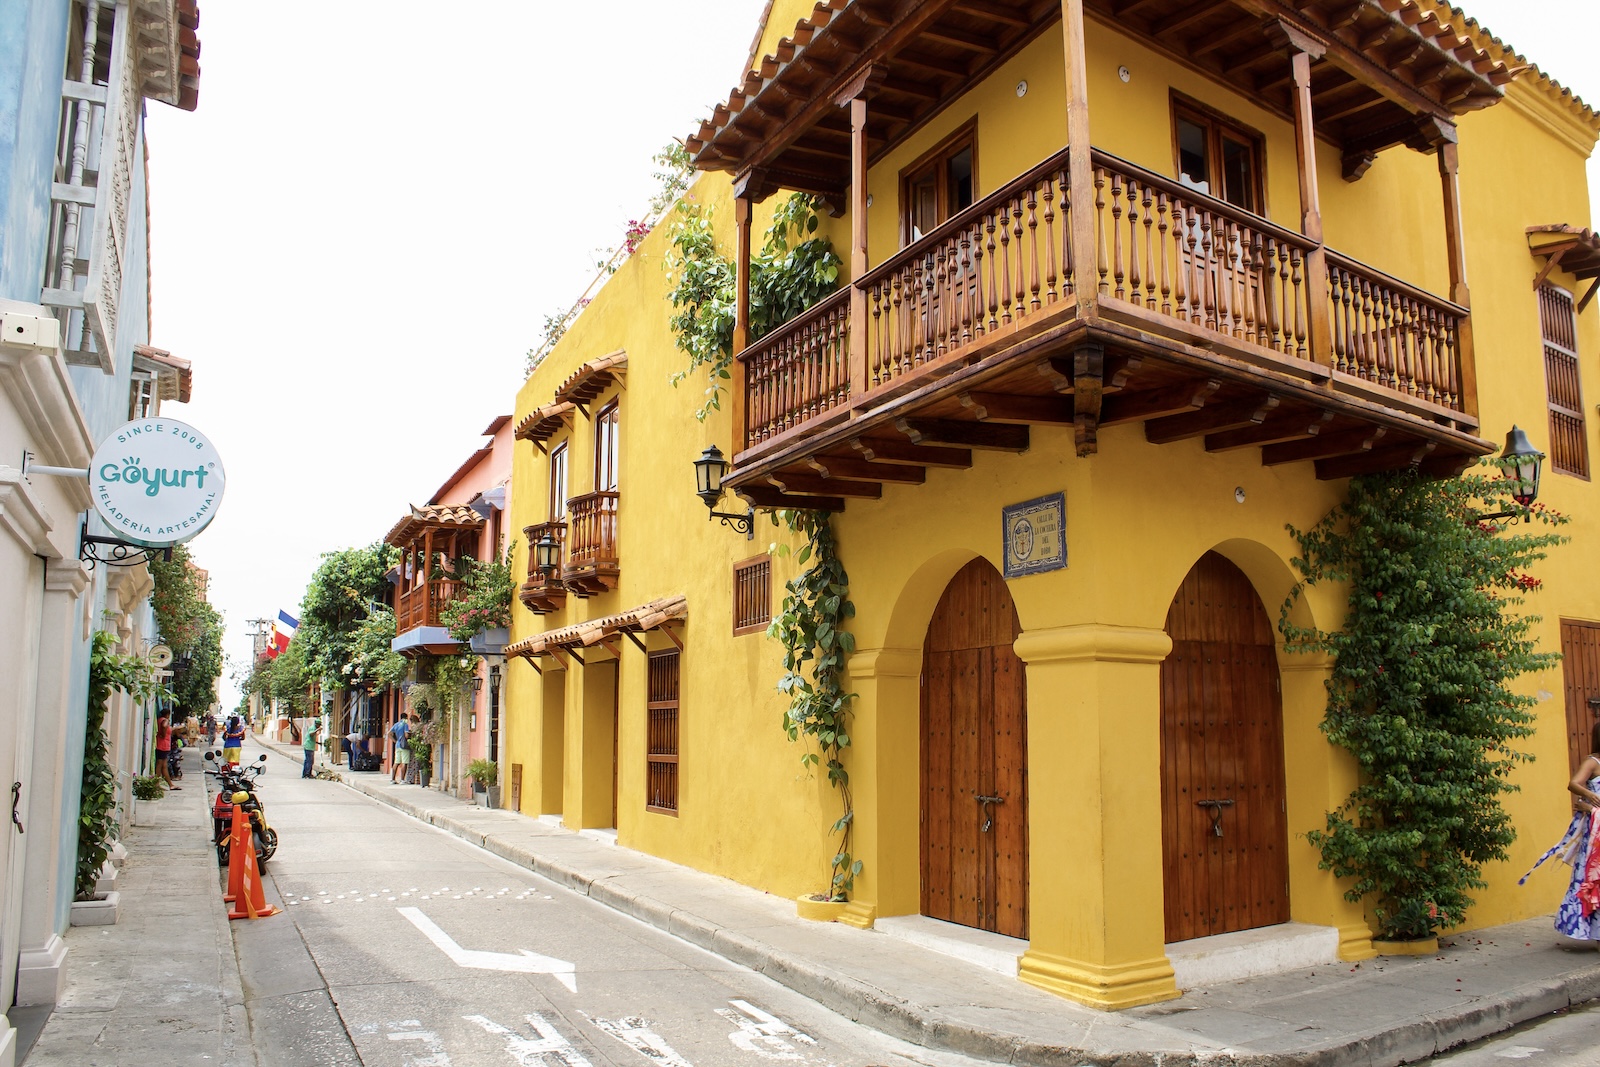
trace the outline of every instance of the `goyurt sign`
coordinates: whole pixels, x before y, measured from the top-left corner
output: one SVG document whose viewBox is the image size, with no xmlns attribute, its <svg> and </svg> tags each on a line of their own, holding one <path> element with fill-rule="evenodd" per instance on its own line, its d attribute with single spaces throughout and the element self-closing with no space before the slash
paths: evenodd
<svg viewBox="0 0 1600 1067">
<path fill-rule="evenodd" d="M 218 509 L 225 487 L 225 473 L 216 447 L 194 427 L 162 416 L 131 420 L 108 436 L 95 451 L 88 473 L 94 507 L 107 525 L 126 541 L 146 547 L 162 548 L 189 541 L 207 526 Z"/>
</svg>

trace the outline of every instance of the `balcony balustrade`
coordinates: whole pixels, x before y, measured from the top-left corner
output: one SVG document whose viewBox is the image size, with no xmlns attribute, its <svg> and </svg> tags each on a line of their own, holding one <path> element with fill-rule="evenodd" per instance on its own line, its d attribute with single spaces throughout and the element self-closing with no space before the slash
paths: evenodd
<svg viewBox="0 0 1600 1067">
<path fill-rule="evenodd" d="M 567 500 L 568 526 L 565 559 L 560 571 L 561 579 L 567 590 L 579 597 L 586 597 L 615 588 L 619 572 L 617 524 L 619 494 L 615 490 L 594 492 Z"/>
<path fill-rule="evenodd" d="M 397 632 L 403 633 L 416 628 L 442 626 L 442 613 L 444 606 L 457 598 L 461 589 L 461 583 L 448 579 L 435 579 L 400 594 L 396 611 Z"/>
<path fill-rule="evenodd" d="M 519 592 L 519 598 L 533 613 L 542 615 L 557 610 L 564 605 L 568 591 L 561 576 L 561 567 L 567 530 L 566 521 L 553 521 L 525 527 L 524 532 L 528 549 L 528 570 L 526 579 Z M 539 570 L 535 546 L 548 535 L 558 544 L 555 570 L 548 573 Z"/>
</svg>

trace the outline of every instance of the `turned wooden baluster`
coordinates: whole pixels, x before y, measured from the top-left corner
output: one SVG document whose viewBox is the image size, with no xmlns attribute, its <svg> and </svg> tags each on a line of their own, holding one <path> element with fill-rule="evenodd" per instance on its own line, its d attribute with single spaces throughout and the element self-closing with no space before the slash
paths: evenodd
<svg viewBox="0 0 1600 1067">
<path fill-rule="evenodd" d="M 1129 287 L 1129 298 L 1134 305 L 1143 306 L 1144 300 L 1142 291 L 1139 237 L 1140 233 L 1139 182 L 1129 177 L 1126 188 L 1127 212 L 1128 221 L 1127 268 Z"/>
<path fill-rule="evenodd" d="M 1157 215 L 1158 219 L 1156 245 L 1159 252 L 1159 282 L 1160 302 L 1158 310 L 1164 316 L 1172 316 L 1172 311 L 1169 254 L 1170 204 L 1166 192 L 1161 192 L 1157 201 Z M 1152 303 L 1153 310 L 1156 305 Z"/>
<path fill-rule="evenodd" d="M 1112 271 L 1115 282 L 1114 295 L 1116 299 L 1123 300 L 1126 296 L 1125 284 L 1126 271 L 1122 245 L 1123 240 L 1121 223 L 1125 208 L 1122 196 L 1122 175 L 1113 171 L 1110 183 L 1110 197 L 1112 221 Z"/>
<path fill-rule="evenodd" d="M 1175 281 L 1174 302 L 1176 317 L 1182 321 L 1190 316 L 1188 289 L 1190 255 L 1187 249 L 1188 222 L 1185 207 L 1181 201 L 1175 199 L 1171 205 L 1171 216 L 1173 236 L 1176 247 L 1174 270 Z"/>
<path fill-rule="evenodd" d="M 1073 206 L 1071 202 L 1069 176 L 1064 170 L 1057 178 L 1061 202 L 1061 263 L 1062 295 L 1064 299 L 1073 297 L 1075 293 L 1074 272 L 1074 251 L 1072 237 Z M 1083 254 L 1087 254 L 1087 250 L 1080 250 Z"/>
<path fill-rule="evenodd" d="M 1296 247 L 1291 250 L 1292 283 L 1294 292 L 1296 355 L 1301 358 L 1306 357 L 1306 303 L 1301 270 L 1302 264 L 1301 250 Z"/>
<path fill-rule="evenodd" d="M 1049 176 L 1045 176 L 1042 197 L 1045 205 L 1043 217 L 1044 225 L 1045 271 L 1045 302 L 1053 304 L 1059 297 L 1057 290 L 1057 271 L 1054 220 L 1054 180 Z"/>
<path fill-rule="evenodd" d="M 942 357 L 948 350 L 947 342 L 949 330 L 944 320 L 949 310 L 948 294 L 950 289 L 948 243 L 941 243 L 934 253 L 933 283 L 930 288 L 930 336 L 927 350 L 929 359 Z"/>
<path fill-rule="evenodd" d="M 1106 184 L 1105 170 L 1097 166 L 1094 170 L 1096 197 L 1095 203 L 1097 244 L 1096 255 L 1099 293 L 1103 296 L 1110 293 L 1108 282 L 1108 259 L 1106 238 L 1105 207 L 1104 188 Z"/>
<path fill-rule="evenodd" d="M 1001 271 L 999 297 L 1000 305 L 1000 323 L 1009 325 L 1012 321 L 1012 261 L 1009 204 L 1000 208 L 997 213 L 997 223 L 1000 245 L 998 253 Z"/>
<path fill-rule="evenodd" d="M 1029 279 L 1028 290 L 1030 295 L 1029 311 L 1038 311 L 1041 306 L 1041 282 L 1039 248 L 1037 229 L 1038 225 L 1037 210 L 1038 190 L 1036 185 L 1028 190 L 1026 198 L 1027 216 L 1026 222 L 1027 234 L 1026 246 L 1028 250 L 1029 270 Z"/>
<path fill-rule="evenodd" d="M 1013 296 L 1013 310 L 1017 319 L 1025 318 L 1027 314 L 1027 284 L 1025 266 L 1026 252 L 1023 239 L 1024 231 L 1022 202 L 1020 198 L 1012 200 L 1011 214 L 1013 247 L 1016 265 L 1015 290 Z"/>
<path fill-rule="evenodd" d="M 1201 213 L 1201 255 L 1205 284 L 1202 290 L 1202 299 L 1205 304 L 1205 326 L 1215 330 L 1218 326 L 1219 287 L 1217 283 L 1217 273 L 1216 260 L 1214 253 L 1213 214 L 1208 208 Z"/>
<path fill-rule="evenodd" d="M 988 319 L 987 330 L 992 331 L 999 326 L 999 288 L 997 272 L 997 244 L 995 236 L 997 222 L 995 216 L 992 212 L 984 220 L 985 236 L 985 249 L 989 264 L 989 271 L 987 284 L 988 296 Z"/>
<path fill-rule="evenodd" d="M 1144 228 L 1144 266 L 1145 290 L 1141 302 L 1148 310 L 1156 310 L 1159 304 L 1156 296 L 1158 281 L 1154 250 L 1154 217 L 1152 206 L 1155 202 L 1155 196 L 1147 184 L 1142 190 L 1142 198 L 1141 202 Z"/>
<path fill-rule="evenodd" d="M 1250 264 L 1248 284 L 1250 289 L 1251 325 L 1249 339 L 1262 347 L 1272 347 L 1272 339 L 1267 330 L 1268 316 L 1267 305 L 1269 288 L 1267 277 L 1264 234 L 1255 233 L 1249 250 Z"/>
</svg>

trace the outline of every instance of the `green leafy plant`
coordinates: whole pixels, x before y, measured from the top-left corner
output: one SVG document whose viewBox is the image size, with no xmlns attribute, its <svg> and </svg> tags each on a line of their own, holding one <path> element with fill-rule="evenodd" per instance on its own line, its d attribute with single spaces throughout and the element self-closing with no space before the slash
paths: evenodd
<svg viewBox="0 0 1600 1067">
<path fill-rule="evenodd" d="M 149 565 L 153 581 L 151 603 L 160 639 L 174 652 L 173 676 L 169 684 L 175 706 L 183 711 L 201 713 L 215 701 L 216 682 L 223 670 L 222 642 L 224 631 L 222 615 L 207 601 L 206 576 L 194 564 L 186 545 L 173 547 L 171 560 L 154 559 Z"/>
<path fill-rule="evenodd" d="M 165 794 L 165 788 L 161 779 L 156 776 L 136 776 L 133 782 L 132 791 L 134 796 L 140 800 L 158 800 L 163 798 Z"/>
<path fill-rule="evenodd" d="M 720 410 L 725 381 L 730 380 L 737 293 L 735 264 L 718 251 L 711 218 L 699 204 L 680 200 L 665 266 L 675 285 L 669 294 L 675 311 L 669 322 L 678 348 L 690 357 L 688 366 L 670 379 L 676 386 L 704 366 L 709 382 L 696 417 L 702 421 L 714 410 Z M 813 306 L 837 287 L 842 262 L 827 238 L 817 236 L 819 198 L 797 192 L 779 204 L 759 252 L 753 255 L 750 270 L 750 341 L 754 341 Z"/>
<path fill-rule="evenodd" d="M 417 768 L 419 773 L 425 773 L 431 770 L 433 742 L 428 739 L 426 727 L 429 723 L 425 723 L 410 734 L 407 739 L 406 744 L 411 756 L 411 762 Z"/>
<path fill-rule="evenodd" d="M 1303 579 L 1285 603 L 1279 625 L 1292 650 L 1331 652 L 1335 658 L 1322 729 L 1331 742 L 1351 752 L 1360 767 L 1360 784 L 1308 839 L 1320 851 L 1322 868 L 1351 881 L 1345 896 L 1354 903 L 1369 900 L 1383 937 L 1393 940 L 1420 939 L 1463 921 L 1486 862 L 1505 859 L 1515 831 L 1499 797 L 1518 788 L 1508 777 L 1516 765 L 1532 758 L 1514 745 L 1532 734 L 1532 698 L 1511 689 L 1516 677 L 1553 666 L 1559 656 L 1538 650 L 1529 633 L 1539 617 L 1517 613 L 1524 595 L 1541 584 L 1525 570 L 1564 537 L 1532 529 L 1566 521 L 1541 505 L 1523 509 L 1506 497 L 1512 481 L 1480 469 L 1458 479 L 1428 480 L 1412 472 L 1354 478 L 1345 501 L 1308 532 L 1290 528 L 1302 554 L 1293 561 Z M 1348 610 L 1341 630 L 1324 631 L 1293 625 L 1290 614 L 1306 586 L 1335 581 L 1349 583 Z M 1511 510 L 1525 525 L 1483 520 L 1481 513 Z"/>
<path fill-rule="evenodd" d="M 466 774 L 480 787 L 486 789 L 493 786 L 497 783 L 498 768 L 494 762 L 486 759 L 474 759 L 467 765 Z"/>
<path fill-rule="evenodd" d="M 457 597 L 444 606 L 441 612 L 441 620 L 454 640 L 466 642 L 486 630 L 509 627 L 511 622 L 511 606 L 518 585 L 511 565 L 515 541 L 501 555 L 488 561 L 466 559 L 459 562 L 458 571 L 462 587 Z"/>
<path fill-rule="evenodd" d="M 781 609 L 773 618 L 766 633 L 784 648 L 784 674 L 777 687 L 790 701 L 783 717 L 783 727 L 791 742 L 804 737 L 817 748 L 802 755 L 802 765 L 810 769 L 822 764 L 842 804 L 842 813 L 830 829 L 840 837 L 830 864 L 831 878 L 827 898 L 846 901 L 863 866 L 850 852 L 854 813 L 848 772 L 843 761 L 844 750 L 850 746 L 848 722 L 855 695 L 844 692 L 840 680 L 849 653 L 854 650 L 854 635 L 842 627 L 856 614 L 848 595 L 848 575 L 837 553 L 837 544 L 828 512 L 793 510 L 778 513 L 790 530 L 805 536 L 807 542 L 794 554 L 798 564 L 812 564 L 788 583 Z"/>
<path fill-rule="evenodd" d="M 155 668 L 142 657 L 115 653 L 116 635 L 105 631 L 95 631 L 91 643 L 86 732 L 81 784 L 75 886 L 76 899 L 92 900 L 99 873 L 110 852 L 110 844 L 116 837 L 117 774 L 107 757 L 109 741 L 105 728 L 106 707 L 114 691 L 128 693 L 137 703 L 169 695 L 156 681 Z"/>
<path fill-rule="evenodd" d="M 344 669 L 344 675 L 351 686 L 372 691 L 397 688 L 404 680 L 410 666 L 404 657 L 393 650 L 392 643 L 396 635 L 396 618 L 393 609 L 381 604 L 373 607 L 356 628 L 349 650 L 350 658 Z"/>
</svg>

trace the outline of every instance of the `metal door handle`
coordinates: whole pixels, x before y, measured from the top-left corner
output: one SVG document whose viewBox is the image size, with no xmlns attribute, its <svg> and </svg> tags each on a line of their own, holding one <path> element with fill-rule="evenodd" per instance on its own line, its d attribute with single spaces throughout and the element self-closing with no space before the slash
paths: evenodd
<svg viewBox="0 0 1600 1067">
<path fill-rule="evenodd" d="M 1197 806 L 1211 809 L 1213 821 L 1213 835 L 1219 838 L 1224 837 L 1221 818 L 1223 808 L 1234 806 L 1235 801 L 1231 798 L 1223 798 L 1221 799 L 1204 799 L 1196 801 Z"/>
<path fill-rule="evenodd" d="M 19 834 L 24 834 L 25 830 L 18 815 L 18 809 L 20 801 L 20 792 L 23 784 L 20 781 L 14 782 L 11 790 L 12 794 L 12 802 L 11 819 L 18 830 Z"/>
<path fill-rule="evenodd" d="M 985 820 L 979 831 L 985 833 L 990 831 L 993 825 L 993 818 L 990 812 L 990 805 L 1003 803 L 1005 798 L 998 796 L 989 796 L 974 794 L 974 798 L 981 806 Z"/>
</svg>

